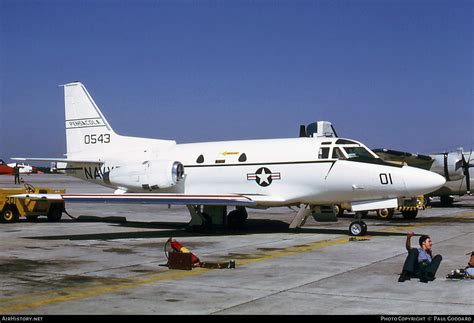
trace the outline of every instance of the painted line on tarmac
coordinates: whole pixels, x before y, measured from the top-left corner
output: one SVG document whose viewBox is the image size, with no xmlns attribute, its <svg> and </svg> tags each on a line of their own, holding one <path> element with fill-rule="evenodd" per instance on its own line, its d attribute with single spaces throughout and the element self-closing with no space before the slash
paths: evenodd
<svg viewBox="0 0 474 323">
<path fill-rule="evenodd" d="M 201 274 L 210 270 L 203 270 L 195 269 L 195 272 L 189 271 L 173 271 L 156 274 L 151 277 L 139 279 L 129 278 L 129 282 L 124 282 L 113 285 L 105 286 L 104 285 L 72 288 L 59 289 L 41 293 L 34 295 L 26 295 L 26 297 L 18 298 L 23 302 L 4 306 L 0 306 L 0 313 L 17 313 L 22 311 L 52 304 L 92 297 L 117 292 L 125 289 L 132 288 L 142 285 L 163 281 L 173 280 Z M 9 302 L 8 298 L 0 300 L 4 304 Z M 42 296 L 47 296 L 46 298 L 42 298 Z"/>
<path fill-rule="evenodd" d="M 130 278 L 118 279 L 119 283 L 112 285 L 90 285 L 84 288 L 77 287 L 65 288 L 10 298 L 0 298 L 0 313 L 16 313 L 35 308 L 63 302 L 71 301 L 103 295 L 117 292 L 127 289 L 154 283 L 173 280 L 202 275 L 211 271 L 213 269 L 196 268 L 191 271 L 166 271 L 149 275 L 150 274 L 142 274 Z M 319 241 L 302 245 L 292 246 L 280 250 L 270 251 L 265 253 L 249 254 L 249 258 L 240 259 L 238 263 L 238 267 L 269 260 L 281 258 L 297 254 L 327 247 L 345 244 L 350 242 L 347 236 L 338 238 Z M 388 228 L 380 231 L 387 232 L 399 232 L 418 227 L 427 226 L 452 220 L 452 216 L 451 218 L 430 221 L 400 228 Z M 468 218 L 474 216 L 474 212 L 468 212 L 457 215 L 456 219 Z M 21 302 L 16 303 L 17 299 Z"/>
<path fill-rule="evenodd" d="M 62 302 L 70 301 L 93 297 L 116 292 L 126 289 L 133 288 L 143 285 L 166 281 L 175 280 L 187 277 L 198 276 L 212 271 L 212 269 L 196 268 L 191 271 L 167 271 L 153 274 L 143 277 L 144 274 L 126 279 L 121 279 L 127 281 L 118 283 L 114 285 L 105 285 L 72 288 L 66 288 L 11 298 L 4 298 L 0 299 L 0 314 L 13 313 Z M 262 261 L 280 258 L 296 254 L 330 246 L 344 244 L 349 241 L 346 237 L 329 240 L 325 240 L 297 246 L 293 246 L 280 250 L 268 252 L 264 254 L 249 255 L 250 258 L 243 259 L 238 261 L 238 267 L 243 266 Z M 21 301 L 16 304 L 15 300 Z M 13 302 L 14 304 L 7 304 Z"/>
</svg>

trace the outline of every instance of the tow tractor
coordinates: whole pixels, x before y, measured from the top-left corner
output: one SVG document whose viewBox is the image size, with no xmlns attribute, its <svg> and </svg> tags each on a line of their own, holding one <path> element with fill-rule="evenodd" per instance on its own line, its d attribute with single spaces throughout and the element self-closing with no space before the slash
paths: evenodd
<svg viewBox="0 0 474 323">
<path fill-rule="evenodd" d="M 0 222 L 7 223 L 17 222 L 20 217 L 26 217 L 27 220 L 34 221 L 40 216 L 46 216 L 49 221 L 58 221 L 61 219 L 64 208 L 64 201 L 58 200 L 51 200 L 46 198 L 38 199 L 33 199 L 27 196 L 30 194 L 64 194 L 66 189 L 57 189 L 38 187 L 34 187 L 30 184 L 25 183 L 23 188 L 0 188 Z"/>
</svg>

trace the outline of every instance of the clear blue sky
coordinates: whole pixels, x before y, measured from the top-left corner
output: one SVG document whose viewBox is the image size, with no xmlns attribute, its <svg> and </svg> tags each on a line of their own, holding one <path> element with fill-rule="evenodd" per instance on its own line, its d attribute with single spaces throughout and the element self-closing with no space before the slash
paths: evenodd
<svg viewBox="0 0 474 323">
<path fill-rule="evenodd" d="M 0 159 L 19 156 L 38 157 L 61 157 L 65 152 L 63 90 L 58 85 L 78 80 L 83 82 L 116 131 L 122 135 L 174 139 L 179 143 L 241 139 L 297 137 L 300 125 L 319 120 L 331 120 L 340 136 L 360 140 L 371 148 L 388 148 L 421 153 L 432 153 L 462 146 L 467 150 L 474 148 L 474 49 L 474 1 L 404 0 L 289 1 L 281 0 L 178 0 L 174 1 L 52 0 L 37 1 L 0 0 L 1 37 L 0 42 Z"/>
</svg>

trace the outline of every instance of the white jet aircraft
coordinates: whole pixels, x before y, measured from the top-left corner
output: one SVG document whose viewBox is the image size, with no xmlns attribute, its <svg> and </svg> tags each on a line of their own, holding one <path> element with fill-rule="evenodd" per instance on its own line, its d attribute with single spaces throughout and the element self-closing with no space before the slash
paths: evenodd
<svg viewBox="0 0 474 323">
<path fill-rule="evenodd" d="M 246 207 L 257 208 L 296 206 L 300 208 L 290 227 L 300 226 L 310 214 L 320 213 L 324 206 L 341 205 L 353 211 L 359 211 L 398 207 L 398 198 L 418 196 L 436 190 L 446 182 L 441 175 L 413 167 L 396 165 L 385 162 L 363 144 L 355 140 L 314 136 L 284 139 L 251 140 L 177 144 L 175 141 L 121 136 L 114 131 L 84 86 L 78 82 L 64 85 L 65 103 L 65 122 L 67 145 L 67 158 L 15 158 L 20 160 L 53 161 L 61 165 L 66 174 L 115 189 L 115 194 L 65 194 L 55 197 L 69 202 L 86 202 L 149 203 L 187 205 L 192 218 L 190 225 L 224 224 L 241 225 L 247 218 Z M 359 218 L 350 224 L 351 235 L 364 235 L 368 227 Z M 236 206 L 234 210 L 227 214 L 227 206 Z"/>
</svg>

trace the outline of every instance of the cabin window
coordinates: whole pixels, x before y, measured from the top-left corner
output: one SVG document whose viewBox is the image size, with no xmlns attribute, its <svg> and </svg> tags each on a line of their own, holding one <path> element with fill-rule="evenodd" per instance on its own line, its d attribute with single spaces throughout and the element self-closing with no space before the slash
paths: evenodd
<svg viewBox="0 0 474 323">
<path fill-rule="evenodd" d="M 245 162 L 247 159 L 246 155 L 247 154 L 243 153 L 239 156 L 238 161 L 241 162 Z"/>
<path fill-rule="evenodd" d="M 196 163 L 199 163 L 200 164 L 204 162 L 204 157 L 202 154 L 197 158 Z"/>
<path fill-rule="evenodd" d="M 328 159 L 329 155 L 329 152 L 330 148 L 328 147 L 323 147 L 325 148 L 320 148 L 319 151 L 318 155 L 318 159 Z"/>
</svg>

